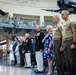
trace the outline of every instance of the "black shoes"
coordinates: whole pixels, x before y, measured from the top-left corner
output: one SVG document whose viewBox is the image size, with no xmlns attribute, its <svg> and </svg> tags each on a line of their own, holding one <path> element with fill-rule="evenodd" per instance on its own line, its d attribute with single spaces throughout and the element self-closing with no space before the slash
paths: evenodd
<svg viewBox="0 0 76 75">
<path fill-rule="evenodd" d="M 43 71 L 41 71 L 36 70 L 36 71 L 33 72 L 37 73 L 43 73 Z"/>
</svg>

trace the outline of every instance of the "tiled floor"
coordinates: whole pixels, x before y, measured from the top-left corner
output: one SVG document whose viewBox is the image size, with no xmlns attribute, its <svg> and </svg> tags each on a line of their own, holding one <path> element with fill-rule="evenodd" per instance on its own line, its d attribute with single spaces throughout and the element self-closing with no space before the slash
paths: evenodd
<svg viewBox="0 0 76 75">
<path fill-rule="evenodd" d="M 26 69 L 28 68 L 15 67 L 13 67 L 9 65 L 9 61 L 4 60 L 0 60 L 0 75 L 46 75 L 47 71 L 46 69 L 46 72 L 39 74 L 34 73 L 34 69 L 32 68 Z M 54 74 L 51 75 L 56 75 L 55 71 Z"/>
</svg>

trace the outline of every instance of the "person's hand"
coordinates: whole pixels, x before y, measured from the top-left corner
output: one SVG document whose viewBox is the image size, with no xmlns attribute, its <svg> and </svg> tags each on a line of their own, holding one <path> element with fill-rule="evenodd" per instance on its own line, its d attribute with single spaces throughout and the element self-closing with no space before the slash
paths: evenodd
<svg viewBox="0 0 76 75">
<path fill-rule="evenodd" d="M 50 53 L 51 52 L 49 47 L 48 49 L 48 53 Z"/>
<path fill-rule="evenodd" d="M 63 52 L 64 51 L 64 47 L 62 45 L 60 48 L 60 52 Z"/>
<path fill-rule="evenodd" d="M 31 52 L 29 51 L 28 51 L 29 53 Z"/>
<path fill-rule="evenodd" d="M 43 38 L 42 43 L 44 43 L 44 39 Z"/>
<path fill-rule="evenodd" d="M 24 51 L 21 52 L 24 54 Z"/>
<path fill-rule="evenodd" d="M 40 53 L 41 52 L 44 50 L 40 49 Z"/>
<path fill-rule="evenodd" d="M 76 45 L 75 47 L 75 44 L 73 44 L 69 47 L 72 49 L 75 49 Z"/>
</svg>

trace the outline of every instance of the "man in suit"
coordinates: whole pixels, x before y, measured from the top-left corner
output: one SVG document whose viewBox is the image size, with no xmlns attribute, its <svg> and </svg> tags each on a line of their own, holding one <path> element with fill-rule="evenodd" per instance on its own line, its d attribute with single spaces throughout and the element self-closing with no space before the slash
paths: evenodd
<svg viewBox="0 0 76 75">
<path fill-rule="evenodd" d="M 37 33 L 35 37 L 35 53 L 36 57 L 37 69 L 35 72 L 36 73 L 43 73 L 43 50 L 44 44 L 43 46 L 42 39 L 44 38 L 44 34 L 41 30 L 40 26 L 38 25 L 37 24 L 36 29 Z"/>
<path fill-rule="evenodd" d="M 24 49 L 25 55 L 27 66 L 25 67 L 31 67 L 31 39 L 29 37 L 29 33 L 26 33 L 25 36 L 26 40 L 24 41 L 25 45 L 24 43 Z"/>
<path fill-rule="evenodd" d="M 20 43 L 19 48 L 20 60 L 20 66 L 24 66 L 24 62 L 22 50 L 23 50 L 23 43 L 24 45 L 23 37 L 20 37 Z"/>
</svg>

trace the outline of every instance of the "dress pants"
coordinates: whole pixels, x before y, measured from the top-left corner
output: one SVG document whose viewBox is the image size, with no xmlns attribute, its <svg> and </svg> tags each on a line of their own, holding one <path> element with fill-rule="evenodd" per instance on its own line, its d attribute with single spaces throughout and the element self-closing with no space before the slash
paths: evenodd
<svg viewBox="0 0 76 75">
<path fill-rule="evenodd" d="M 20 55 L 16 55 L 17 59 L 17 64 L 20 64 Z"/>
<path fill-rule="evenodd" d="M 22 52 L 20 55 L 20 66 L 24 66 L 24 60 Z"/>
<path fill-rule="evenodd" d="M 71 49 L 70 47 L 73 41 L 73 39 L 69 39 L 71 40 L 66 40 L 64 43 L 64 49 L 65 59 L 66 65 L 66 69 L 69 75 L 76 75 L 76 49 Z"/>
<path fill-rule="evenodd" d="M 74 49 L 72 49 L 72 71 L 71 75 L 76 75 L 76 48 Z"/>
<path fill-rule="evenodd" d="M 39 71 L 43 71 L 43 52 L 38 51 L 36 52 L 35 53 L 36 57 L 37 69 Z"/>
<path fill-rule="evenodd" d="M 61 39 L 57 40 L 54 40 L 54 51 L 55 59 L 57 70 L 57 74 L 60 75 L 64 75 L 64 53 L 62 52 L 60 52 L 61 43 Z"/>
<path fill-rule="evenodd" d="M 27 67 L 31 67 L 31 53 L 25 53 L 26 63 L 27 63 Z"/>
<path fill-rule="evenodd" d="M 13 53 L 14 55 L 14 60 L 15 58 L 14 65 L 18 64 L 17 63 L 17 58 L 15 53 Z"/>
</svg>

